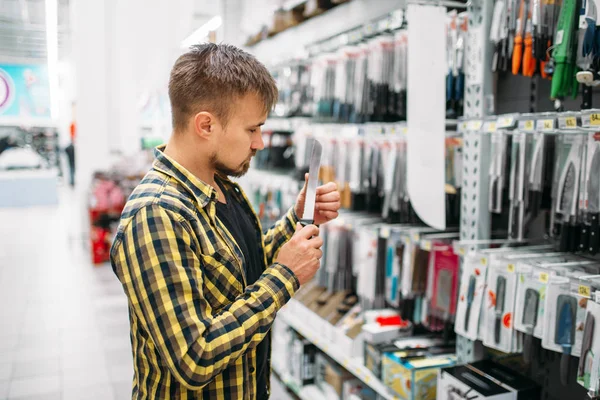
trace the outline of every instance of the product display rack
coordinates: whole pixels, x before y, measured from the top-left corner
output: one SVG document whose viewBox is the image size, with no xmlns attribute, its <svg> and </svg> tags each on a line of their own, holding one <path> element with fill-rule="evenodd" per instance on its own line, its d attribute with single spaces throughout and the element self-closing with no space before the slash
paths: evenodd
<svg viewBox="0 0 600 400">
<path fill-rule="evenodd" d="M 460 237 L 456 244 L 456 253 L 463 256 L 469 251 L 492 245 L 492 216 L 489 210 L 489 169 L 492 156 L 492 143 L 490 135 L 481 133 L 481 129 L 488 116 L 495 115 L 498 99 L 494 98 L 494 80 L 498 78 L 490 67 L 494 50 L 489 41 L 489 35 L 495 1 L 472 0 L 467 3 L 468 9 L 468 38 L 466 46 L 465 71 L 464 116 L 457 122 L 464 142 L 463 150 Z M 311 342 L 384 398 L 398 398 L 391 394 L 385 384 L 364 367 L 362 358 L 351 357 L 332 341 L 320 334 L 319 329 L 294 316 L 289 309 L 283 309 L 279 319 Z M 542 388 L 541 399 L 550 400 L 567 398 L 580 399 L 587 398 L 586 391 L 571 375 L 568 384 L 562 384 L 559 379 L 560 355 L 542 348 L 532 364 L 525 366 L 513 365 L 514 369 L 532 379 Z M 456 354 L 459 365 L 487 358 L 500 360 L 504 357 L 485 347 L 481 341 L 475 341 L 456 335 Z M 538 98 L 545 97 L 539 93 L 541 78 L 535 77 L 520 89 L 530 92 L 531 99 L 527 109 L 517 110 L 523 112 L 535 112 Z M 571 371 L 577 370 L 576 357 L 570 357 Z M 582 108 L 590 108 L 589 95 L 584 101 Z M 296 301 L 292 299 L 291 304 L 292 310 Z M 283 372 L 282 381 L 287 381 Z"/>
<path fill-rule="evenodd" d="M 363 382 L 386 400 L 400 400 L 400 397 L 391 394 L 387 386 L 370 371 L 364 366 L 362 358 L 358 357 L 351 357 L 335 343 L 325 338 L 314 328 L 290 312 L 292 307 L 304 307 L 295 300 L 291 299 L 288 305 L 283 308 L 277 316 L 281 321 L 295 330 L 307 339 L 335 361 Z M 324 320 L 322 323 L 327 324 Z"/>
<path fill-rule="evenodd" d="M 482 136 L 475 131 L 480 127 L 475 125 L 468 125 L 464 133 L 463 160 L 463 183 L 462 188 L 460 236 L 461 240 L 484 240 L 490 238 L 490 215 L 488 211 L 488 188 L 489 175 L 486 167 L 489 163 L 490 153 L 490 136 Z M 492 73 L 489 67 L 492 56 L 492 50 L 487 38 L 491 23 L 493 8 L 493 2 L 484 0 L 472 0 L 468 6 L 469 20 L 465 78 L 465 97 L 464 108 L 465 118 L 482 118 L 490 113 L 490 103 L 493 96 Z M 457 335 L 457 357 L 459 364 L 477 360 L 483 357 L 484 350 L 481 342 L 475 342 Z"/>
</svg>

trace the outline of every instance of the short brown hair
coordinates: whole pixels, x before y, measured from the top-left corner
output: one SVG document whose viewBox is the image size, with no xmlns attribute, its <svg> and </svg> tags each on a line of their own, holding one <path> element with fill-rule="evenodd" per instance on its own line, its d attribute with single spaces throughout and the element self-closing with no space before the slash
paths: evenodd
<svg viewBox="0 0 600 400">
<path fill-rule="evenodd" d="M 173 127 L 175 131 L 186 129 L 189 118 L 195 113 L 205 110 L 214 113 L 225 125 L 231 113 L 231 105 L 236 99 L 249 93 L 256 93 L 264 103 L 265 112 L 269 112 L 277 101 L 278 92 L 274 79 L 264 65 L 251 55 L 244 51 L 232 45 L 206 43 L 192 46 L 189 51 L 179 57 L 171 70 L 169 85 L 169 96 L 171 105 Z"/>
</svg>

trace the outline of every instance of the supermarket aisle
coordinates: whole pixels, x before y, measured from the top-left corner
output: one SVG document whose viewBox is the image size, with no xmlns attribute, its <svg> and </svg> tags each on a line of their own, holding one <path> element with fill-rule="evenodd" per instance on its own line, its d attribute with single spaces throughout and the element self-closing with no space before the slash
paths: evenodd
<svg viewBox="0 0 600 400">
<path fill-rule="evenodd" d="M 65 190 L 61 192 L 61 206 L 23 209 L 0 209 L 0 295 L 0 399 L 79 400 L 83 399 L 100 400 L 129 399 L 133 371 L 130 350 L 126 299 L 109 266 L 93 267 L 82 245 L 81 235 L 77 234 L 81 219 L 80 204 L 73 192 Z"/>
<path fill-rule="evenodd" d="M 131 398 L 132 364 L 126 298 L 109 265 L 92 266 L 79 233 L 82 219 L 79 200 L 74 193 L 66 189 L 61 192 L 61 205 L 57 207 L 0 210 L 0 399 L 55 400 L 125 400 Z M 274 385 L 273 400 L 283 400 L 289 398 L 278 385 Z"/>
</svg>

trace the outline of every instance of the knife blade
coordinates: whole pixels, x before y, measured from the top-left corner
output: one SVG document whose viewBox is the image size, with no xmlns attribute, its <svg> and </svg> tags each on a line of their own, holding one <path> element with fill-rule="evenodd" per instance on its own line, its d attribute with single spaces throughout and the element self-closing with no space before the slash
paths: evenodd
<svg viewBox="0 0 600 400">
<path fill-rule="evenodd" d="M 578 377 L 584 376 L 586 363 L 588 354 L 591 350 L 593 340 L 595 324 L 595 319 L 593 315 L 588 311 L 586 318 L 584 333 L 582 341 L 582 348 L 580 357 L 579 362 L 578 373 Z"/>
<path fill-rule="evenodd" d="M 532 158 L 529 179 L 529 207 L 531 211 L 531 214 L 534 218 L 539 212 L 541 207 L 543 188 L 542 176 L 544 159 L 544 155 L 545 135 L 541 133 L 535 135 L 535 143 Z"/>
<path fill-rule="evenodd" d="M 496 296 L 495 315 L 494 338 L 496 344 L 500 344 L 502 317 L 504 312 L 504 308 L 506 287 L 506 277 L 502 276 L 498 276 L 496 284 Z"/>
<path fill-rule="evenodd" d="M 562 294 L 558 296 L 557 303 L 557 311 L 558 319 L 556 324 L 555 339 L 555 343 L 561 346 L 563 351 L 560 364 L 560 378 L 563 385 L 567 385 L 568 383 L 570 356 L 575 337 L 575 323 L 574 318 L 577 308 L 577 302 L 575 298 L 568 295 Z"/>
<path fill-rule="evenodd" d="M 588 228 L 589 230 L 589 252 L 594 255 L 597 254 L 600 249 L 600 150 L 597 143 L 594 143 L 594 153 L 590 169 L 588 181 L 588 214 L 590 223 Z"/>
<path fill-rule="evenodd" d="M 532 288 L 528 288 L 525 294 L 524 311 L 522 321 L 527 330 L 524 342 L 523 352 L 524 362 L 530 363 L 532 359 L 533 333 L 536 326 L 539 302 L 539 292 Z"/>
<path fill-rule="evenodd" d="M 466 298 L 467 304 L 464 328 L 465 332 L 468 332 L 469 328 L 470 319 L 472 306 L 474 298 L 476 281 L 476 277 L 472 274 L 469 278 L 469 282 L 467 294 Z"/>
<path fill-rule="evenodd" d="M 566 252 L 570 250 L 569 241 L 572 234 L 570 227 L 572 214 L 571 212 L 574 201 L 576 181 L 575 172 L 575 166 L 573 161 L 569 160 L 565 169 L 564 177 L 562 187 L 562 192 L 559 193 L 560 197 L 560 208 L 563 215 L 563 222 L 561 232 L 560 247 L 560 251 Z"/>
<path fill-rule="evenodd" d="M 318 182 L 322 151 L 322 145 L 318 140 L 314 139 L 313 144 L 309 166 L 309 177 L 306 192 L 305 201 L 302 219 L 299 222 L 304 225 L 314 224 L 314 213 L 316 201 L 316 191 Z"/>
</svg>

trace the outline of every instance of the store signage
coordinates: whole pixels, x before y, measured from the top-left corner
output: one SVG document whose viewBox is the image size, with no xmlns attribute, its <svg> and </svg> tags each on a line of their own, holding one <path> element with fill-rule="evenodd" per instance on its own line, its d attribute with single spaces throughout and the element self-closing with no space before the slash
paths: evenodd
<svg viewBox="0 0 600 400">
<path fill-rule="evenodd" d="M 4 117 L 43 118 L 50 118 L 50 89 L 47 69 L 46 65 L 42 65 L 0 64 L 0 118 Z"/>
</svg>

